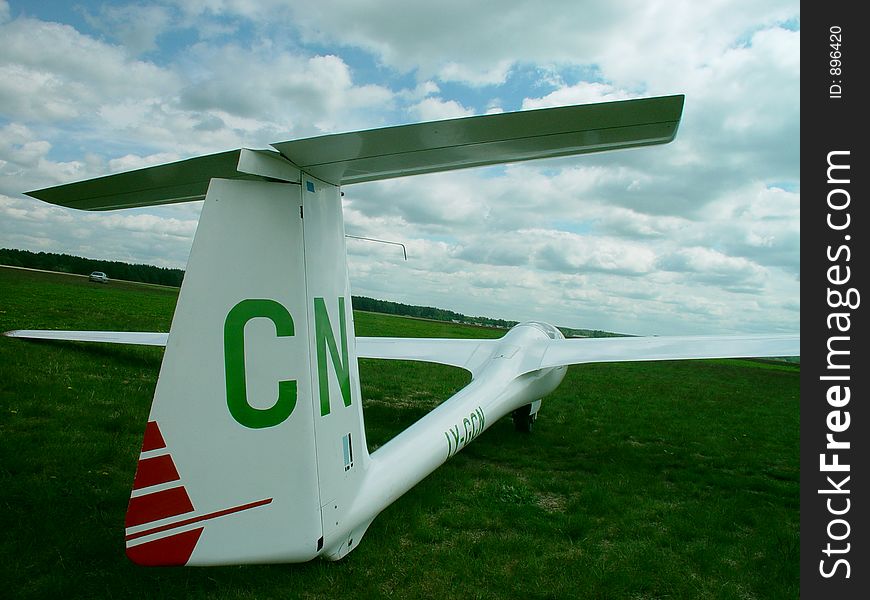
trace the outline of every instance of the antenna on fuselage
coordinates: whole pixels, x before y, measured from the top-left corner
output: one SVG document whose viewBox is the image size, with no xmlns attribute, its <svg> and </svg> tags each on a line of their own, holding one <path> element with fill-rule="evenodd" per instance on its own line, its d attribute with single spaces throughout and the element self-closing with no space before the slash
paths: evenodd
<svg viewBox="0 0 870 600">
<path fill-rule="evenodd" d="M 345 234 L 345 237 L 353 239 L 386 244 L 397 245 L 401 247 L 403 252 L 404 260 L 407 261 L 408 259 L 407 253 L 405 245 L 399 242 L 384 240 L 353 235 Z"/>
</svg>

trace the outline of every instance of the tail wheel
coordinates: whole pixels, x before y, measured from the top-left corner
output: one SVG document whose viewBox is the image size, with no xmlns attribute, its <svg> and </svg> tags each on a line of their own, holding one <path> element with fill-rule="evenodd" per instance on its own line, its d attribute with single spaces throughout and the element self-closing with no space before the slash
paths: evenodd
<svg viewBox="0 0 870 600">
<path fill-rule="evenodd" d="M 512 412 L 512 417 L 514 425 L 516 431 L 525 433 L 529 433 L 531 432 L 536 415 L 531 414 L 531 404 L 528 404 L 517 409 Z"/>
</svg>

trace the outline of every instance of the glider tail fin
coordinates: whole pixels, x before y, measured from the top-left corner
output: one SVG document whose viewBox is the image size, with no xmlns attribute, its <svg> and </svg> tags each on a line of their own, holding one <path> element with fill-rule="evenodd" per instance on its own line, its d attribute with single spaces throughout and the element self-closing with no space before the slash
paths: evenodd
<svg viewBox="0 0 870 600">
<path fill-rule="evenodd" d="M 171 329 L 140 456 L 126 520 L 127 555 L 138 564 L 235 564 L 249 562 L 297 562 L 311 559 L 336 542 L 328 536 L 339 527 L 368 462 L 361 407 L 351 303 L 347 279 L 340 197 L 337 187 L 304 177 L 301 183 L 215 180 L 210 184 Z"/>
</svg>

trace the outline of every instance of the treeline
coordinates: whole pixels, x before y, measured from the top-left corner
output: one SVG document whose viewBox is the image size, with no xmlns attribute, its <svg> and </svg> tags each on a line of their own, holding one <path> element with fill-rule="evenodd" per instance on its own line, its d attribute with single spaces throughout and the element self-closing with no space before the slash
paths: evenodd
<svg viewBox="0 0 870 600">
<path fill-rule="evenodd" d="M 357 310 L 435 320 L 502 328 L 508 329 L 518 322 L 501 319 L 496 319 L 485 317 L 469 317 L 460 313 L 440 308 L 417 306 L 359 296 L 352 296 L 353 308 Z"/>
<path fill-rule="evenodd" d="M 171 269 L 143 264 L 132 264 L 116 261 L 96 260 L 64 254 L 28 251 L 2 248 L 0 252 L 0 265 L 5 265 L 76 274 L 87 275 L 95 270 L 105 272 L 110 279 L 122 280 L 180 287 L 185 272 L 180 269 Z M 484 317 L 470 317 L 454 311 L 432 307 L 418 306 L 360 296 L 352 296 L 353 308 L 357 310 L 426 319 L 507 329 L 518 323 L 514 321 Z M 623 335 L 599 330 L 561 328 L 565 337 L 613 337 Z"/>
<path fill-rule="evenodd" d="M 416 306 L 358 296 L 353 296 L 352 300 L 354 309 L 358 310 L 442 321 L 508 329 L 519 322 L 500 319 L 496 319 L 485 317 L 470 317 L 453 311 L 431 307 Z M 622 337 L 626 334 L 621 334 L 598 330 L 558 327 L 566 337 Z"/>
<path fill-rule="evenodd" d="M 64 254 L 28 251 L 2 248 L 0 252 L 0 264 L 21 267 L 75 274 L 87 275 L 94 271 L 104 271 L 110 279 L 123 280 L 179 287 L 185 272 L 180 269 L 172 269 L 143 264 L 130 264 L 122 262 L 91 259 Z"/>
<path fill-rule="evenodd" d="M 629 334 L 614 333 L 600 330 L 582 329 L 559 327 L 566 338 L 574 338 L 578 337 L 589 338 L 616 337 L 629 337 Z"/>
</svg>

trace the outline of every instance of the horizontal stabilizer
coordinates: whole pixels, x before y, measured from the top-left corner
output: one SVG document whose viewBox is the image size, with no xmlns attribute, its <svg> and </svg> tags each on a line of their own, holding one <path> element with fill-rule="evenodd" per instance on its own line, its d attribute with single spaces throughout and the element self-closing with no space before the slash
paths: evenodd
<svg viewBox="0 0 870 600">
<path fill-rule="evenodd" d="M 107 210 L 203 200 L 211 178 L 232 179 L 275 179 L 299 183 L 299 170 L 332 184 L 341 185 L 457 169 L 666 143 L 674 139 L 681 117 L 684 99 L 682 95 L 670 96 L 477 116 L 330 135 L 271 144 L 277 150 L 234 150 L 28 192 L 30 196 L 54 204 L 84 210 Z"/>
<path fill-rule="evenodd" d="M 54 204 L 84 210 L 107 210 L 203 200 L 211 178 L 253 178 L 249 175 L 238 172 L 237 168 L 240 151 L 234 150 L 151 167 L 144 168 L 83 181 L 27 192 L 32 197 Z"/>
<path fill-rule="evenodd" d="M 12 337 L 34 339 L 109 343 L 160 346 L 166 346 L 169 333 L 135 332 L 93 331 L 32 330 L 14 330 L 5 332 L 5 336 Z"/>
<path fill-rule="evenodd" d="M 273 144 L 278 151 L 303 170 L 323 180 L 340 185 L 457 169 L 666 143 L 674 139 L 681 116 L 684 96 L 672 96 L 552 108 L 470 117 L 332 135 Z"/>
</svg>

